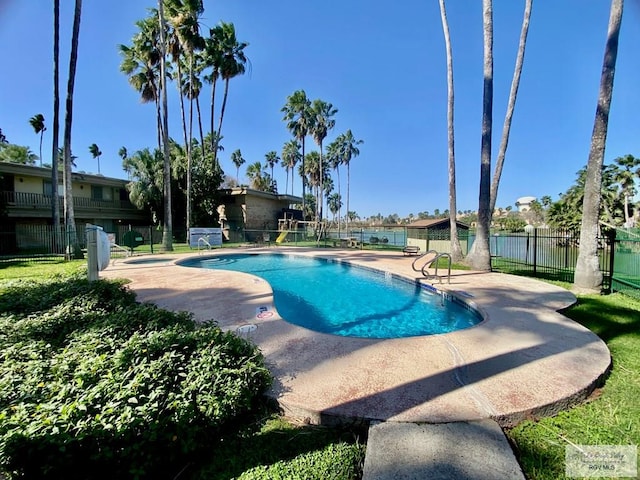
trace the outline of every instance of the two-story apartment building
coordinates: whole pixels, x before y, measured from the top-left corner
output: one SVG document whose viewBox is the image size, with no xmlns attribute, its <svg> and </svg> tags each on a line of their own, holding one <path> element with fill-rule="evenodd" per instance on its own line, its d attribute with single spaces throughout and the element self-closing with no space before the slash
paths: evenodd
<svg viewBox="0 0 640 480">
<path fill-rule="evenodd" d="M 60 174 L 60 183 L 55 190 L 51 182 L 51 169 L 11 163 L 0 162 L 0 233 L 4 239 L 3 244 L 21 248 L 29 248 L 28 239 L 23 233 L 31 227 L 52 225 L 52 195 L 56 190 L 59 197 L 60 218 L 64 220 L 64 207 L 62 177 Z M 79 231 L 83 231 L 86 222 L 102 226 L 108 232 L 115 232 L 120 225 L 147 225 L 151 224 L 149 212 L 137 209 L 130 201 L 126 188 L 127 180 L 112 178 L 99 175 L 80 173 L 72 173 L 72 187 L 75 219 Z"/>
</svg>

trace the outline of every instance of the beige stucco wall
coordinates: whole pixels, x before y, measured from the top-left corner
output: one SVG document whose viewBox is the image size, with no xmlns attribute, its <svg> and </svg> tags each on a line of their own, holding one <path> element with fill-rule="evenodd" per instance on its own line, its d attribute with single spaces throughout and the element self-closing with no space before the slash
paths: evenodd
<svg viewBox="0 0 640 480">
<path fill-rule="evenodd" d="M 14 188 L 16 192 L 23 193 L 27 193 L 38 194 L 42 195 L 44 193 L 43 186 L 43 182 L 41 178 L 30 177 L 24 176 L 16 176 L 14 180 Z"/>
<path fill-rule="evenodd" d="M 74 197 L 91 198 L 91 185 L 84 183 L 72 183 L 72 193 Z"/>
<path fill-rule="evenodd" d="M 424 253 L 429 250 L 435 250 L 439 253 L 451 253 L 450 240 L 420 239 L 408 237 L 407 240 L 407 245 L 420 247 L 420 252 Z M 468 242 L 465 238 L 464 240 L 460 240 L 461 249 L 463 254 L 468 253 Z"/>
</svg>

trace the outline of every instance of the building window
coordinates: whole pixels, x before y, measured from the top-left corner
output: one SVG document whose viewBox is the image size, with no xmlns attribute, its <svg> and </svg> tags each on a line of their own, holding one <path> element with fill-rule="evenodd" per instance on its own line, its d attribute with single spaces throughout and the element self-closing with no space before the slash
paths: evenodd
<svg viewBox="0 0 640 480">
<path fill-rule="evenodd" d="M 43 184 L 43 191 L 44 195 L 49 196 L 53 195 L 52 194 L 52 182 L 44 179 Z M 63 184 L 59 184 L 58 187 L 58 196 L 64 196 L 64 188 Z"/>
<path fill-rule="evenodd" d="M 103 188 L 100 186 L 93 186 L 92 184 L 91 189 L 91 198 L 94 200 L 103 200 Z"/>
</svg>

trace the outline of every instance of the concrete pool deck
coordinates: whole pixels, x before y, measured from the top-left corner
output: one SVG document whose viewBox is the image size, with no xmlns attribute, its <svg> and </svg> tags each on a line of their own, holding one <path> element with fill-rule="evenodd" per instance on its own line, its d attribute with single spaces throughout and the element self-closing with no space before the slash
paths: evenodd
<svg viewBox="0 0 640 480">
<path fill-rule="evenodd" d="M 459 294 L 483 313 L 485 321 L 475 327 L 447 334 L 386 340 L 342 337 L 314 332 L 283 321 L 274 307 L 271 288 L 265 280 L 243 273 L 176 266 L 176 261 L 199 255 L 166 254 L 118 261 L 99 274 L 103 278 L 126 278 L 140 301 L 153 303 L 170 310 L 193 312 L 195 320 L 215 319 L 223 329 L 235 330 L 245 325 L 256 325 L 257 329 L 244 334 L 259 346 L 275 379 L 270 395 L 277 399 L 285 414 L 305 422 L 328 424 L 343 421 L 380 421 L 440 423 L 494 419 L 502 426 L 513 425 L 526 418 L 553 414 L 586 398 L 609 370 L 611 359 L 607 347 L 596 335 L 557 312 L 577 301 L 571 292 L 530 278 L 470 271 L 453 271 L 450 284 L 434 284 L 436 288 Z M 414 258 L 398 252 L 276 247 L 214 250 L 206 255 L 221 255 L 233 253 L 279 253 L 337 258 L 356 264 L 414 279 L 422 277 L 410 268 Z"/>
</svg>

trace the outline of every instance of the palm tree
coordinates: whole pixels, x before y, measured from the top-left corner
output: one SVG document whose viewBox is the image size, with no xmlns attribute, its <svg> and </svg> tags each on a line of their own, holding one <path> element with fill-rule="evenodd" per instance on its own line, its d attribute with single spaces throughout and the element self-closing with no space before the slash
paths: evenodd
<svg viewBox="0 0 640 480">
<path fill-rule="evenodd" d="M 338 137 L 340 146 L 339 148 L 342 165 L 343 163 L 347 168 L 347 181 L 346 204 L 346 210 L 349 211 L 350 187 L 350 166 L 352 159 L 358 156 L 360 152 L 357 146 L 363 144 L 364 140 L 356 140 L 353 135 L 351 130 L 349 128 L 346 132 Z M 348 232 L 349 217 L 347 215 L 347 221 L 346 228 Z"/>
<path fill-rule="evenodd" d="M 97 157 L 98 167 L 98 174 L 100 174 L 100 157 L 102 153 L 97 145 L 98 144 L 92 143 L 94 144 L 90 145 L 89 150 L 95 160 Z"/>
<path fill-rule="evenodd" d="M 340 173 L 340 168 L 339 168 L 342 163 L 342 158 L 339 146 L 340 134 L 336 139 L 327 146 L 325 157 L 327 165 L 336 172 L 337 180 L 338 193 L 341 194 Z M 340 236 L 340 221 L 338 224 L 338 233 Z M 340 211 L 338 211 L 338 216 L 340 219 Z M 326 202 L 329 202 L 328 198 Z M 342 205 L 341 201 L 339 205 Z"/>
<path fill-rule="evenodd" d="M 164 15 L 163 0 L 158 0 L 158 14 L 160 45 L 160 89 L 162 100 L 162 136 L 164 177 L 163 181 L 164 185 L 164 220 L 162 244 L 165 251 L 173 251 L 173 238 L 171 203 L 171 166 L 169 148 L 168 115 L 168 108 L 166 83 L 167 75 L 165 62 L 166 58 L 166 50 L 165 33 L 166 29 Z"/>
<path fill-rule="evenodd" d="M 319 153 L 316 151 L 311 151 L 306 156 L 305 160 L 299 167 L 299 173 L 301 177 L 303 177 L 305 183 L 311 187 L 315 197 L 314 203 L 317 202 L 317 189 L 320 183 L 319 178 L 320 177 L 319 170 Z"/>
<path fill-rule="evenodd" d="M 640 159 L 628 154 L 623 157 L 619 157 L 614 160 L 615 164 L 619 167 L 615 180 L 620 184 L 622 190 L 624 201 L 624 211 L 625 227 L 631 227 L 631 216 L 629 210 L 629 200 L 633 198 L 636 192 L 635 187 L 635 177 L 640 174 L 640 169 L 636 168 L 640 166 Z M 637 169 L 634 173 L 633 169 Z"/>
<path fill-rule="evenodd" d="M 162 122 L 160 96 L 160 56 L 158 14 L 157 10 L 152 10 L 152 16 L 135 23 L 139 30 L 133 38 L 131 46 L 119 45 L 119 49 L 123 59 L 119 69 L 128 76 L 130 85 L 141 95 L 141 101 L 145 103 L 153 101 L 155 105 L 156 114 L 157 142 L 158 148 L 162 148 Z"/>
<path fill-rule="evenodd" d="M 55 234 L 55 243 L 57 247 L 62 243 L 58 237 L 60 222 L 60 216 L 58 186 L 59 181 L 58 168 L 58 158 L 57 153 L 59 148 L 58 144 L 59 128 L 59 104 L 60 100 L 59 89 L 59 12 L 59 0 L 54 0 L 54 31 L 53 50 L 54 76 L 53 129 L 52 150 L 51 154 L 52 160 L 51 176 L 52 188 L 52 218 Z"/>
<path fill-rule="evenodd" d="M 266 163 L 271 169 L 272 187 L 275 194 L 277 190 L 275 187 L 274 172 L 273 173 L 274 166 L 279 163 L 280 159 L 276 151 L 270 151 L 265 155 Z"/>
<path fill-rule="evenodd" d="M 121 158 L 122 158 L 123 162 L 128 158 L 128 152 L 126 147 L 124 146 L 123 146 L 119 149 L 118 154 Z"/>
<path fill-rule="evenodd" d="M 38 157 L 37 154 L 33 153 L 28 146 L 23 146 L 12 144 L 7 144 L 0 149 L 0 161 L 34 166 Z"/>
<path fill-rule="evenodd" d="M 599 95 L 587 167 L 579 249 L 574 278 L 575 287 L 597 290 L 602 286 L 602 273 L 599 265 L 598 250 L 598 222 L 601 197 L 602 169 L 605 151 L 609 112 L 613 90 L 614 75 L 623 10 L 623 0 L 612 0 L 610 12 L 607 41 L 605 48 Z"/>
<path fill-rule="evenodd" d="M 43 114 L 37 114 L 30 118 L 29 122 L 38 136 L 39 133 L 40 137 L 39 153 L 40 157 L 40 165 L 42 168 L 42 149 L 43 135 L 46 130 L 45 123 L 44 125 L 45 120 Z"/>
<path fill-rule="evenodd" d="M 510 130 L 522 69 L 525 51 L 533 0 L 525 0 L 525 9 L 516 61 L 505 118 L 501 142 L 499 149 L 493 178 L 491 186 L 490 201 L 490 205 L 489 209 L 491 213 L 495 208 L 499 184 L 509 139 Z"/>
<path fill-rule="evenodd" d="M 317 99 L 312 102 L 311 111 L 314 118 L 313 125 L 311 129 L 311 133 L 315 141 L 318 145 L 320 149 L 319 166 L 320 177 L 319 182 L 320 186 L 324 184 L 324 172 L 322 155 L 323 153 L 323 141 L 326 137 L 328 133 L 335 125 L 335 121 L 332 117 L 339 111 L 330 103 Z M 320 196 L 317 202 L 317 208 L 316 221 L 322 221 L 322 206 L 323 202 L 322 189 L 319 189 Z"/>
<path fill-rule="evenodd" d="M 328 198 L 328 207 L 331 212 L 333 216 L 333 220 L 335 223 L 336 216 L 339 212 L 342 206 L 341 196 L 339 192 L 331 194 Z M 339 217 L 338 220 L 339 222 Z"/>
<path fill-rule="evenodd" d="M 246 174 L 250 181 L 251 188 L 262 191 L 265 189 L 265 184 L 263 168 L 262 164 L 259 161 L 252 164 L 247 167 Z"/>
<path fill-rule="evenodd" d="M 204 42 L 199 33 L 198 18 L 204 10 L 201 0 L 168 0 L 167 5 L 167 13 L 168 23 L 173 27 L 170 37 L 171 54 L 177 69 L 177 86 L 179 92 L 184 141 L 186 149 L 187 164 L 186 179 L 186 228 L 191 228 L 191 190 L 192 150 L 191 145 L 193 117 L 192 113 L 193 105 L 193 91 L 185 92 L 183 85 L 184 81 L 182 73 L 182 63 L 185 53 L 189 63 L 188 67 L 189 75 L 187 79 L 189 87 L 193 88 L 193 82 L 188 80 L 193 76 L 194 54 L 196 49 L 202 48 Z M 187 123 L 185 118 L 184 99 L 185 95 L 190 101 L 189 124 L 189 133 L 187 136 Z"/>
<path fill-rule="evenodd" d="M 157 149 L 153 153 L 147 148 L 137 151 L 131 156 L 123 159 L 123 168 L 128 175 L 131 181 L 127 186 L 130 200 L 137 208 L 141 209 L 148 207 L 151 211 L 155 224 L 163 208 L 163 174 L 162 153 Z"/>
<path fill-rule="evenodd" d="M 285 168 L 287 176 L 286 186 L 288 186 L 288 181 L 289 169 L 292 173 L 291 194 L 294 195 L 293 186 L 293 182 L 294 176 L 293 174 L 295 166 L 301 157 L 300 150 L 300 146 L 296 140 L 291 140 L 286 142 L 283 148 L 282 153 L 282 166 Z M 285 188 L 285 194 L 287 189 Z"/>
<path fill-rule="evenodd" d="M 204 39 L 204 49 L 201 53 L 204 68 L 211 68 L 211 73 L 204 76 L 204 80 L 211 84 L 210 117 L 210 122 L 211 142 L 210 146 L 211 152 L 217 152 L 216 141 L 219 140 L 215 134 L 214 124 L 215 114 L 215 98 L 217 82 L 220 76 L 220 68 L 222 61 L 221 43 L 220 39 L 222 35 L 222 27 L 219 25 L 209 30 L 209 37 Z M 217 162 L 217 154 L 214 154 L 214 162 Z"/>
<path fill-rule="evenodd" d="M 231 154 L 231 160 L 236 167 L 237 171 L 236 180 L 239 186 L 239 168 L 244 164 L 246 160 L 242 157 L 241 151 L 242 150 L 238 149 Z"/>
<path fill-rule="evenodd" d="M 481 160 L 479 198 L 478 219 L 477 223 L 476 238 L 466 259 L 474 269 L 488 272 L 491 268 L 489 241 L 491 215 L 490 208 L 491 153 L 492 119 L 493 87 L 493 23 L 492 0 L 483 0 L 483 28 L 484 58 L 483 67 L 484 77 L 483 100 Z"/>
<path fill-rule="evenodd" d="M 450 249 L 453 262 L 459 262 L 462 258 L 462 252 L 458 236 L 456 212 L 456 183 L 455 160 L 454 121 L 454 88 L 453 73 L 452 50 L 444 0 L 439 0 L 442 24 L 446 50 L 447 74 L 448 97 L 447 108 L 448 136 L 448 169 L 449 191 Z"/>
<path fill-rule="evenodd" d="M 287 97 L 287 102 L 280 111 L 284 113 L 283 121 L 287 121 L 287 127 L 296 140 L 301 143 L 301 158 L 302 162 L 301 169 L 304 173 L 306 171 L 305 166 L 306 157 L 305 150 L 305 139 L 313 125 L 314 119 L 311 114 L 311 103 L 308 99 L 304 90 L 297 90 L 291 95 Z M 306 178 L 303 174 L 302 179 L 302 209 L 305 213 L 306 191 Z"/>
<path fill-rule="evenodd" d="M 200 139 L 202 160 L 204 161 L 206 154 L 202 121 L 201 109 L 199 99 L 200 94 L 202 90 L 202 82 L 199 77 L 204 67 L 203 61 L 201 56 L 196 55 L 193 59 L 194 64 L 193 68 L 185 82 L 183 82 L 184 86 L 184 93 L 190 101 L 190 102 L 195 101 L 198 124 Z"/>
<path fill-rule="evenodd" d="M 217 133 L 220 139 L 222 126 L 228 95 L 229 80 L 237 76 L 244 74 L 246 69 L 245 65 L 249 61 L 245 55 L 244 50 L 249 44 L 245 42 L 239 42 L 237 39 L 234 24 L 222 22 L 221 25 L 221 37 L 220 42 L 221 54 L 220 75 L 225 83 L 225 87 L 221 109 Z M 216 155 L 214 149 L 214 156 Z"/>
<path fill-rule="evenodd" d="M 75 258 L 82 258 L 82 253 L 77 236 L 73 202 L 72 183 L 71 172 L 72 174 L 71 149 L 71 134 L 73 110 L 73 98 L 77 60 L 79 32 L 81 16 L 82 0 L 75 0 L 74 18 L 72 34 L 72 41 L 67 88 L 66 108 L 64 138 L 64 171 L 63 180 L 64 186 L 65 224 L 71 249 Z"/>
</svg>

